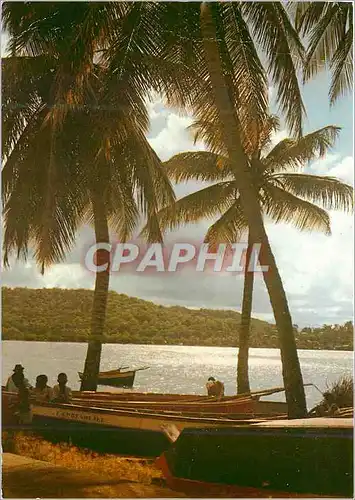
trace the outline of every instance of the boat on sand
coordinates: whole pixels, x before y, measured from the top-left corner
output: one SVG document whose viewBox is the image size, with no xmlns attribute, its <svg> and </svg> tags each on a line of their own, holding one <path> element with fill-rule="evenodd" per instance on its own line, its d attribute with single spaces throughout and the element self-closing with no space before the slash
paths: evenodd
<svg viewBox="0 0 355 500">
<path fill-rule="evenodd" d="M 39 403 L 34 402 L 32 406 L 32 429 L 53 441 L 69 441 L 78 446 L 87 447 L 101 452 L 142 456 L 158 456 L 167 448 L 176 435 L 184 429 L 190 427 L 204 427 L 234 425 L 248 425 L 254 420 L 244 414 L 234 415 L 232 419 L 221 414 L 205 415 L 201 416 L 190 412 L 185 413 L 159 410 L 161 411 L 110 408 L 100 407 L 99 403 L 95 406 L 79 404 Z M 18 429 L 16 421 L 12 420 L 6 411 L 8 399 L 15 396 L 11 393 L 2 392 L 3 430 Z M 259 422 L 263 419 L 255 419 L 254 422 Z"/>
<path fill-rule="evenodd" d="M 309 418 L 303 419 L 279 421 L 266 421 L 245 426 L 204 427 L 184 429 L 169 448 L 156 462 L 163 472 L 168 486 L 175 490 L 202 497 L 215 494 L 221 497 L 221 487 L 226 496 L 260 498 L 330 497 L 353 498 L 353 420 L 349 418 Z"/>
</svg>

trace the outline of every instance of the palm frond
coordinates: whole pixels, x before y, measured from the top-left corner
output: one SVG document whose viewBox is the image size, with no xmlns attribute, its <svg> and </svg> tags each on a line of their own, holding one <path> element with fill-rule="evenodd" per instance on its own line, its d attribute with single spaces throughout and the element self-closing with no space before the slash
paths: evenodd
<svg viewBox="0 0 355 500">
<path fill-rule="evenodd" d="M 52 71 L 55 66 L 49 58 L 39 57 L 34 58 L 22 57 L 20 58 L 10 57 L 2 59 L 2 106 L 3 128 L 2 138 L 3 154 L 3 160 L 7 159 L 24 130 L 33 124 L 38 118 L 38 113 L 48 106 L 51 86 L 53 82 Z M 45 116 L 42 116 L 42 121 L 44 121 Z M 28 131 L 24 134 L 27 136 Z"/>
<path fill-rule="evenodd" d="M 258 125 L 258 133 L 256 136 L 256 141 L 251 144 L 251 149 L 247 152 L 250 157 L 261 157 L 261 152 L 268 149 L 271 143 L 273 133 L 279 131 L 280 127 L 280 121 L 278 117 L 274 115 L 269 115 L 262 123 Z"/>
<path fill-rule="evenodd" d="M 305 64 L 305 79 L 307 80 L 319 71 L 319 67 L 324 67 L 327 63 L 329 64 L 334 53 L 341 38 L 342 27 L 339 23 L 339 17 L 338 19 L 339 10 L 337 2 L 331 2 L 327 3 L 322 2 L 319 6 L 314 5 L 309 7 L 305 14 L 304 25 L 304 32 L 307 28 L 308 33 L 311 28 L 309 36 L 310 37 Z M 315 24 L 315 15 L 319 16 Z"/>
<path fill-rule="evenodd" d="M 353 27 L 352 12 L 350 9 L 351 16 L 349 28 L 339 43 L 336 51 L 332 59 L 330 67 L 332 72 L 332 81 L 329 94 L 331 104 L 334 104 L 338 97 L 346 93 L 353 85 Z"/>
<path fill-rule="evenodd" d="M 286 122 L 292 133 L 301 135 L 303 118 L 305 111 L 297 76 L 297 68 L 303 64 L 304 56 L 304 50 L 297 33 L 291 23 L 284 6 L 277 2 L 244 2 L 241 7 L 246 20 L 251 27 L 253 34 L 263 53 L 269 62 L 268 71 L 277 90 L 277 101 L 282 112 L 286 117 Z"/>
<path fill-rule="evenodd" d="M 337 179 L 331 177 L 297 173 L 285 173 L 281 174 L 276 174 L 269 179 L 275 181 L 282 186 L 284 190 L 296 196 L 317 204 L 322 206 L 325 210 L 339 210 L 350 213 L 353 209 L 353 198 L 354 194 L 353 187 L 344 183 Z"/>
<path fill-rule="evenodd" d="M 238 3 L 228 2 L 230 3 L 220 4 L 220 21 L 216 22 L 217 32 L 219 43 L 225 42 L 225 51 L 220 51 L 223 61 L 228 56 L 228 62 L 230 62 L 230 69 L 229 76 L 233 83 L 233 87 L 236 91 L 235 96 L 235 107 L 242 133 L 244 144 L 248 141 L 252 142 L 252 134 L 253 130 L 248 131 L 251 124 L 250 115 L 256 123 L 263 122 L 267 116 L 268 107 L 267 98 L 267 80 L 266 75 L 250 33 L 248 25 L 243 17 L 242 9 Z M 218 28 L 222 31 L 220 34 Z"/>
<path fill-rule="evenodd" d="M 271 171 L 280 171 L 288 168 L 297 169 L 301 168 L 308 162 L 315 159 L 319 156 L 324 156 L 328 149 L 332 147 L 341 129 L 335 126 L 326 126 L 307 135 L 297 140 L 287 138 L 279 142 L 267 155 L 263 160 L 266 170 Z"/>
<path fill-rule="evenodd" d="M 149 241 L 162 241 L 163 238 L 158 216 L 159 210 L 163 207 L 171 205 L 175 200 L 174 192 L 166 172 L 162 163 L 148 142 L 144 135 L 137 134 L 130 137 L 130 149 L 134 154 L 131 162 L 133 183 L 135 187 L 135 192 L 137 196 L 138 206 L 142 213 L 147 218 L 147 228 L 146 235 Z"/>
<path fill-rule="evenodd" d="M 211 225 L 205 237 L 205 242 L 209 244 L 212 250 L 217 247 L 221 243 L 226 243 L 233 244 L 240 241 L 242 234 L 247 230 L 248 226 L 239 198 L 237 199 L 230 208 L 226 210 L 216 222 Z"/>
<path fill-rule="evenodd" d="M 353 61 L 352 56 L 353 34 L 353 6 L 351 2 L 299 2 L 296 7 L 294 16 L 297 30 L 304 36 L 308 38 L 308 46 L 304 69 L 304 79 L 307 80 L 324 68 L 330 69 L 332 76 L 331 86 L 329 92 L 330 101 L 333 105 L 337 98 L 353 87 Z"/>
<path fill-rule="evenodd" d="M 199 190 L 176 201 L 175 203 L 164 208 L 158 214 L 160 226 L 163 230 L 173 230 L 185 224 L 193 223 L 205 218 L 212 218 L 217 216 L 227 210 L 235 200 L 236 192 L 235 182 L 221 182 Z M 142 234 L 146 235 L 148 229 L 144 228 Z"/>
<path fill-rule="evenodd" d="M 222 136 L 222 128 L 218 118 L 214 121 L 213 122 L 211 118 L 207 119 L 195 119 L 193 123 L 186 129 L 192 133 L 193 139 L 195 145 L 198 141 L 202 141 L 205 145 L 210 153 L 217 155 L 226 156 L 228 155 Z"/>
<path fill-rule="evenodd" d="M 242 139 L 244 150 L 249 157 L 258 156 L 260 151 L 267 148 L 270 143 L 272 136 L 272 132 L 279 131 L 280 122 L 278 116 L 270 115 L 260 122 L 256 120 L 250 120 L 244 131 Z M 194 142 L 203 140 L 209 151 L 218 155 L 229 156 L 222 137 L 222 130 L 221 125 L 218 120 L 214 121 L 211 119 L 199 119 L 187 128 L 194 133 Z"/>
<path fill-rule="evenodd" d="M 4 262 L 8 263 L 9 256 L 14 250 L 19 257 L 27 258 L 29 246 L 34 247 L 34 256 L 43 273 L 45 267 L 64 259 L 68 250 L 72 248 L 75 241 L 76 231 L 81 221 L 85 205 L 87 201 L 75 169 L 71 169 L 70 150 L 66 142 L 58 139 L 55 144 L 51 143 L 51 134 L 50 127 L 48 126 L 34 137 L 30 137 L 28 145 L 22 149 L 21 155 L 11 166 L 12 177 L 10 187 L 4 200 Z M 3 169 L 6 171 L 7 163 Z"/>
<path fill-rule="evenodd" d="M 170 179 L 177 183 L 185 182 L 190 180 L 194 180 L 206 182 L 212 182 L 230 178 L 232 174 L 229 163 L 226 157 L 209 152 L 201 151 L 193 152 L 179 153 L 164 163 L 165 170 Z"/>
<path fill-rule="evenodd" d="M 310 28 L 309 24 L 311 23 L 311 27 L 313 27 L 314 23 L 318 21 L 324 7 L 324 2 L 318 2 L 315 4 L 311 2 L 290 2 L 287 8 L 291 16 L 294 20 L 294 24 L 297 31 L 304 35 L 308 32 Z M 316 17 L 311 18 L 311 16 L 307 17 L 306 18 L 306 14 L 309 14 L 309 6 L 317 6 L 319 12 Z"/>
<path fill-rule="evenodd" d="M 274 186 L 268 185 L 263 189 L 262 198 L 262 205 L 264 213 L 271 218 L 274 223 L 289 223 L 301 231 L 306 231 L 319 230 L 329 235 L 331 232 L 329 216 L 325 210 L 309 202 L 299 198 L 281 188 Z"/>
</svg>

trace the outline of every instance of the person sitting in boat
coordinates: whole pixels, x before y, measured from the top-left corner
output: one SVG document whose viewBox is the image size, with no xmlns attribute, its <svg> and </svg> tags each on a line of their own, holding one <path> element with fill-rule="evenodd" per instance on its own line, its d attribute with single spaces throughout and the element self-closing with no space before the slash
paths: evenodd
<svg viewBox="0 0 355 500">
<path fill-rule="evenodd" d="M 48 377 L 44 374 L 42 374 L 37 376 L 36 381 L 36 385 L 33 391 L 33 394 L 37 402 L 48 402 L 53 399 L 52 390 L 52 388 L 47 385 L 48 379 Z"/>
<path fill-rule="evenodd" d="M 58 384 L 53 387 L 52 396 L 52 400 L 53 402 L 64 403 L 70 403 L 72 398 L 72 392 L 70 388 L 66 385 L 68 380 L 67 377 L 66 373 L 60 373 L 57 378 Z"/>
<path fill-rule="evenodd" d="M 20 364 L 16 364 L 13 370 L 13 374 L 8 378 L 5 388 L 5 391 L 18 393 L 18 388 L 20 383 L 23 384 L 30 390 L 31 386 L 28 381 L 28 379 L 24 377 L 24 367 Z"/>
<path fill-rule="evenodd" d="M 30 391 L 26 384 L 26 380 L 22 371 L 16 376 L 17 388 L 17 398 L 12 405 L 14 412 L 15 417 L 20 425 L 27 425 L 31 424 L 32 420 L 32 411 L 30 403 Z"/>
<path fill-rule="evenodd" d="M 217 398 L 220 399 L 224 396 L 224 385 L 221 381 L 217 380 L 213 377 L 209 377 L 208 381 L 206 385 L 208 396 L 212 396 Z"/>
</svg>

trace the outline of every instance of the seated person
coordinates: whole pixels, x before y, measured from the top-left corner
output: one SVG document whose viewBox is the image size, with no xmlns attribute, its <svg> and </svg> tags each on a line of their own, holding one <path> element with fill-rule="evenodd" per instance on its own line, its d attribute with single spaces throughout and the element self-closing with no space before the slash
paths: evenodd
<svg viewBox="0 0 355 500">
<path fill-rule="evenodd" d="M 8 378 L 5 388 L 6 391 L 17 393 L 18 391 L 18 385 L 20 382 L 26 384 L 24 385 L 28 388 L 32 388 L 31 387 L 28 381 L 24 376 L 24 368 L 21 364 L 16 364 L 13 370 L 13 374 Z"/>
<path fill-rule="evenodd" d="M 58 384 L 53 387 L 52 394 L 52 402 L 65 403 L 70 403 L 72 398 L 72 392 L 70 388 L 66 386 L 67 382 L 67 377 L 66 373 L 60 373 L 57 378 Z"/>
<path fill-rule="evenodd" d="M 35 398 L 35 401 L 40 402 L 48 402 L 53 399 L 52 398 L 52 388 L 47 385 L 48 379 L 47 375 L 42 374 L 37 376 L 36 381 L 36 385 L 34 389 L 33 390 L 33 394 Z"/>
<path fill-rule="evenodd" d="M 216 398 L 221 399 L 224 395 L 224 384 L 213 377 L 209 377 L 208 381 L 206 385 L 208 396 L 218 397 Z"/>
</svg>

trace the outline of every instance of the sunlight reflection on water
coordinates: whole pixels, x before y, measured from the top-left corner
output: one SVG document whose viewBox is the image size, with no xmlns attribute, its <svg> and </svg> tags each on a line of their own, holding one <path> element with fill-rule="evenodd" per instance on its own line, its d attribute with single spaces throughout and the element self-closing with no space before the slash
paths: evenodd
<svg viewBox="0 0 355 500">
<path fill-rule="evenodd" d="M 231 348 L 152 345 L 106 344 L 103 348 L 101 370 L 108 370 L 123 366 L 135 368 L 149 365 L 150 369 L 145 371 L 137 372 L 135 382 L 135 391 L 200 394 L 205 392 L 205 384 L 209 376 L 214 376 L 224 382 L 227 395 L 235 394 L 237 349 Z M 3 384 L 11 373 L 15 363 L 22 363 L 26 369 L 26 375 L 32 384 L 39 373 L 45 373 L 49 378 L 49 384 L 55 385 L 57 374 L 62 371 L 67 372 L 70 386 L 77 390 L 79 383 L 77 372 L 82 370 L 86 351 L 86 344 L 71 343 L 4 341 L 2 345 L 3 362 L 2 367 Z M 304 382 L 316 384 L 321 390 L 344 374 L 352 373 L 353 361 L 353 351 L 321 351 L 299 350 L 299 354 Z M 282 386 L 282 370 L 280 357 L 278 349 L 254 349 L 250 349 L 250 382 L 253 390 Z M 314 388 L 306 388 L 308 407 L 313 406 L 320 398 L 319 392 Z M 283 400 L 284 394 L 268 397 L 274 400 Z"/>
</svg>

